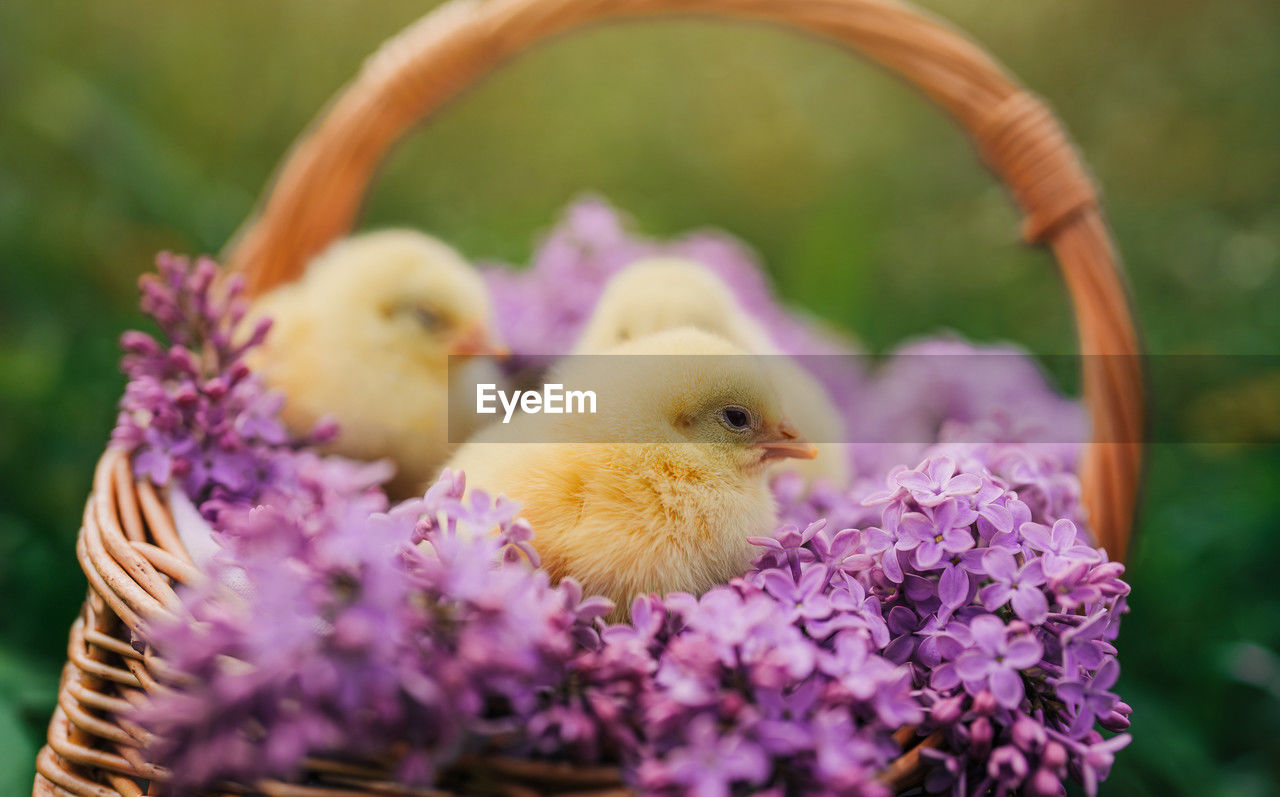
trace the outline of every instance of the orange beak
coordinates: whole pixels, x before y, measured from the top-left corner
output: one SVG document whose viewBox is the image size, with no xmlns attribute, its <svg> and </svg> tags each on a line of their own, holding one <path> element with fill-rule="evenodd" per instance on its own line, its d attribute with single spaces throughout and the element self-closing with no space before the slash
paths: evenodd
<svg viewBox="0 0 1280 797">
<path fill-rule="evenodd" d="M 469 327 L 454 339 L 449 350 L 449 354 L 457 356 L 491 356 L 501 359 L 505 359 L 510 356 L 510 351 L 504 346 L 496 342 L 485 328 L 478 324 Z"/>
<path fill-rule="evenodd" d="M 776 428 L 776 436 L 756 443 L 763 450 L 761 461 L 776 459 L 794 458 L 799 459 L 815 459 L 818 455 L 817 447 L 803 439 L 792 423 L 787 419 L 782 419 Z"/>
</svg>

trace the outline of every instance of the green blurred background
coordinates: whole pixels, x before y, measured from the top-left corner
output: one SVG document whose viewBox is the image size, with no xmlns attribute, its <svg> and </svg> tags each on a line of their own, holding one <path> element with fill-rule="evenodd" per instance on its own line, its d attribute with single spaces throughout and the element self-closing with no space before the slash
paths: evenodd
<svg viewBox="0 0 1280 797">
<path fill-rule="evenodd" d="M 826 44 L 753 26 L 681 21 L 593 29 L 537 50 L 456 102 L 396 153 L 369 199 L 367 224 L 409 223 L 443 235 L 472 257 L 525 262 L 536 237 L 580 191 L 600 191 L 656 236 L 708 225 L 732 231 L 759 249 L 784 296 L 854 330 L 877 352 L 914 333 L 950 326 L 975 339 L 1013 339 L 1044 355 L 1074 351 L 1072 322 L 1050 259 L 1016 243 L 1017 215 L 954 128 L 911 89 Z M 67 630 L 85 590 L 73 549 L 82 504 L 122 386 L 115 340 L 137 322 L 134 282 L 158 250 L 217 251 L 241 221 L 290 142 L 377 43 L 423 12 L 428 2 L 319 0 L 171 3 L 107 0 L 43 3 L 0 2 L 0 794 L 23 794 L 53 701 Z M 1277 354 L 1280 342 L 1280 7 L 1274 0 L 1035 0 L 1030 3 L 928 0 L 927 5 L 965 28 L 1058 110 L 1103 187 L 1148 346 L 1156 353 Z M 1280 451 L 1273 431 L 1260 430 L 1250 446 L 1153 445 L 1139 538 L 1131 558 L 1132 610 L 1122 633 L 1123 693 L 1134 707 L 1134 744 L 1121 755 L 1106 794 L 1280 794 L 1280 545 Z"/>
</svg>

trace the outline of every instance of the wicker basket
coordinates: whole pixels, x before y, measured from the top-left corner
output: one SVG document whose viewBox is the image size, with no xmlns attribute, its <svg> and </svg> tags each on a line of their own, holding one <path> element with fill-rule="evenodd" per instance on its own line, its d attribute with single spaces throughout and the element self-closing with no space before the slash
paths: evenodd
<svg viewBox="0 0 1280 797">
<path fill-rule="evenodd" d="M 1011 191 L 1025 215 L 1024 238 L 1054 251 L 1073 302 L 1084 361 L 1084 393 L 1094 424 L 1094 439 L 1083 459 L 1084 499 L 1099 541 L 1116 560 L 1124 557 L 1140 471 L 1143 392 L 1136 357 L 1138 344 L 1113 250 L 1093 186 L 1060 126 L 1042 103 L 1024 90 L 976 45 L 939 22 L 896 0 L 452 0 L 383 45 L 288 155 L 258 214 L 228 249 L 227 263 L 245 274 L 252 294 L 297 277 L 310 257 L 349 231 L 375 168 L 402 134 L 489 70 L 543 38 L 598 20 L 665 14 L 721 15 L 777 23 L 837 41 L 904 77 L 948 111 L 973 138 L 982 156 Z M 166 689 L 167 672 L 136 634 L 144 622 L 170 613 L 177 602 L 174 586 L 200 578 L 175 531 L 164 497 L 149 484 L 134 480 L 124 454 L 109 449 L 98 465 L 76 550 L 89 583 L 88 596 L 72 629 L 58 702 L 38 764 L 33 794 L 103 797 L 163 793 L 168 773 L 143 758 L 148 734 L 127 719 L 128 712 L 146 693 Z M 277 795 L 398 794 L 627 794 L 617 771 L 502 759 L 462 761 L 448 790 L 415 791 L 396 786 L 379 767 L 320 760 L 308 761 L 309 786 L 270 782 L 225 787 L 224 792 Z M 900 790 L 920 781 L 919 747 L 937 742 L 904 729 L 897 736 L 908 750 L 880 777 Z"/>
</svg>

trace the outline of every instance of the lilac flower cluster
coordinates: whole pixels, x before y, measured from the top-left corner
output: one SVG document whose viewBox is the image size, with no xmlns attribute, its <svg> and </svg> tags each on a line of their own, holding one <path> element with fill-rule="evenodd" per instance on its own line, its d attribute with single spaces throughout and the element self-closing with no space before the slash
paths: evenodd
<svg viewBox="0 0 1280 797">
<path fill-rule="evenodd" d="M 936 764 L 925 783 L 928 790 L 968 794 L 1021 792 L 1055 796 L 1068 775 L 1084 783 L 1090 795 L 1108 772 L 1114 752 L 1130 741 L 1125 733 L 1104 740 L 1099 729 L 1119 732 L 1128 727 L 1129 708 L 1111 691 L 1119 672 L 1114 642 L 1129 588 L 1120 578 L 1124 568 L 1087 543 L 1073 519 L 1057 515 L 1054 502 L 1027 503 L 1019 497 L 1031 487 L 1053 491 L 1033 478 L 1016 489 L 986 466 L 989 455 L 998 466 L 1010 456 L 1009 447 L 941 444 L 916 469 L 896 468 L 888 477 L 888 488 L 861 502 L 879 511 L 879 525 L 830 535 L 818 523 L 800 535 L 790 528 L 768 543 L 752 580 L 765 585 L 785 583 L 779 572 L 795 579 L 795 596 L 779 587 L 772 594 L 785 601 L 804 595 L 799 605 L 824 607 L 833 571 L 862 586 L 869 601 L 877 601 L 889 638 L 874 648 L 889 661 L 909 668 L 914 696 L 927 711 L 920 733 L 936 733 L 941 743 L 923 753 Z M 855 620 L 866 624 L 865 610 Z M 1066 508 L 1079 515 L 1072 500 Z"/>
<path fill-rule="evenodd" d="M 513 351 L 516 364 L 541 364 L 570 350 L 609 280 L 629 265 L 647 257 L 680 257 L 698 262 L 721 278 L 746 311 L 764 326 L 781 352 L 796 355 L 840 355 L 854 352 L 852 343 L 816 328 L 779 304 L 756 257 L 742 242 L 720 231 L 698 231 L 668 242 L 646 238 L 629 231 L 622 215 L 604 200 L 592 197 L 574 202 L 536 250 L 527 269 L 517 270 L 501 264 L 488 267 L 484 272 L 493 300 L 500 333 Z M 850 389 L 857 384 L 850 373 L 824 373 L 817 374 L 834 393 Z"/>
<path fill-rule="evenodd" d="M 1060 794 L 1065 779 L 1075 777 L 1093 794 L 1128 735 L 1104 739 L 1099 730 L 1122 731 L 1130 710 L 1111 690 L 1119 673 L 1113 645 L 1128 588 L 1120 578 L 1123 568 L 1086 543 L 1072 519 L 1054 516 L 1048 502 L 1030 506 L 983 462 L 988 455 L 1001 463 L 1011 447 L 939 445 L 916 469 L 895 468 L 885 489 L 857 503 L 833 491 L 816 499 L 793 490 L 783 508 L 796 517 L 822 504 L 847 518 L 874 513 L 879 523 L 858 528 L 818 521 L 782 528 L 774 537 L 752 540 L 764 550 L 748 575 L 702 596 L 677 595 L 636 601 L 631 625 L 604 631 L 605 649 L 652 660 L 653 681 L 640 693 L 640 743 L 630 770 L 633 783 L 645 794 L 882 794 L 887 789 L 876 777 L 901 751 L 892 732 L 907 725 L 930 737 L 923 754 L 931 765 L 925 785 L 930 792 Z"/>
<path fill-rule="evenodd" d="M 264 339 L 271 323 L 263 318 L 247 330 L 243 329 L 247 307 L 240 278 L 234 275 L 222 280 L 215 262 L 206 258 L 195 262 L 163 252 L 157 259 L 158 274 L 145 274 L 140 280 L 142 310 L 157 322 L 167 345 L 142 332 L 132 331 L 122 335 L 122 369 L 128 378 L 112 442 L 132 452 L 134 472 L 162 486 L 175 479 L 198 507 L 206 501 L 233 502 L 251 500 L 266 486 L 283 478 L 281 452 L 302 444 L 319 442 L 337 431 L 326 423 L 305 440 L 291 441 L 278 416 L 284 398 L 267 390 L 244 362 L 247 354 Z"/>
<path fill-rule="evenodd" d="M 464 502 L 462 478 L 447 475 L 422 498 L 387 509 L 381 494 L 369 493 L 362 500 L 321 503 L 269 489 L 261 506 L 229 506 L 218 517 L 229 555 L 204 588 L 184 597 L 188 615 L 152 629 L 150 640 L 182 679 L 182 689 L 157 695 L 140 713 L 141 722 L 157 735 L 156 759 L 171 768 L 178 788 L 193 788 L 226 779 L 299 776 L 305 756 L 329 753 L 355 759 L 393 756 L 398 779 L 414 785 L 435 783 L 441 770 L 464 753 L 500 751 L 522 753 L 576 746 L 592 758 L 613 754 L 610 732 L 594 713 L 594 691 L 568 686 L 570 679 L 596 683 L 600 643 L 593 623 L 613 608 L 604 598 L 585 598 L 571 580 L 552 588 L 544 571 L 530 567 L 529 526 L 515 518 L 515 505 L 477 492 Z M 248 589 L 229 590 L 220 575 L 231 566 Z"/>
<path fill-rule="evenodd" d="M 919 722 L 925 714 L 913 694 L 910 668 L 891 662 L 880 653 L 889 633 L 878 602 L 848 570 L 796 559 L 802 544 L 816 539 L 829 550 L 832 539 L 841 553 L 858 532 L 813 537 L 821 522 L 802 535 L 789 530 L 772 540 L 774 564 L 696 598 L 686 594 L 636 600 L 630 625 L 605 630 L 606 650 L 641 651 L 652 659 L 653 680 L 641 697 L 642 739 L 629 773 L 641 793 L 658 795 L 799 794 L 889 794 L 875 776 L 901 751 L 892 734 L 900 726 Z"/>
<path fill-rule="evenodd" d="M 1022 350 L 1012 345 L 978 345 L 952 337 L 931 337 L 908 342 L 896 347 L 877 370 L 864 381 L 864 389 L 845 405 L 845 417 L 854 445 L 854 472 L 878 482 L 893 465 L 917 461 L 935 441 L 1016 445 L 1018 450 L 1052 467 L 1072 471 L 1088 434 L 1088 417 L 1079 402 L 1062 397 L 1050 386 L 1035 361 Z"/>
</svg>

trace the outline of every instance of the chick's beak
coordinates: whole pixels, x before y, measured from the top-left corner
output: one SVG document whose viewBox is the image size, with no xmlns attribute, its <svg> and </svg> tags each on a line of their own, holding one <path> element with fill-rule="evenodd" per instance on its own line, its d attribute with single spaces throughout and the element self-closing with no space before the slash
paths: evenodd
<svg viewBox="0 0 1280 797">
<path fill-rule="evenodd" d="M 757 443 L 756 446 L 762 449 L 762 461 L 787 458 L 806 459 L 815 459 L 818 455 L 817 447 L 805 440 L 791 422 L 787 419 L 783 419 L 777 426 L 773 435 Z"/>
<path fill-rule="evenodd" d="M 502 360 L 510 356 L 510 350 L 495 341 L 483 325 L 477 324 L 468 327 L 455 338 L 450 345 L 449 354 L 457 356 L 492 356 Z"/>
</svg>

